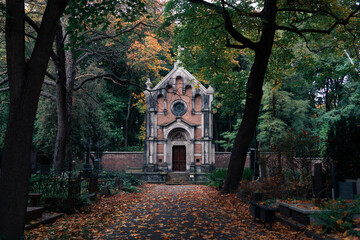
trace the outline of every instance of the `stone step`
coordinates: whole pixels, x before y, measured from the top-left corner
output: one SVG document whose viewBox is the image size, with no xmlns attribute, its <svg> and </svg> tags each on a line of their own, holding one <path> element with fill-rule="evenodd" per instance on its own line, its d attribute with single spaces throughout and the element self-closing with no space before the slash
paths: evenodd
<svg viewBox="0 0 360 240">
<path fill-rule="evenodd" d="M 44 207 L 27 207 L 26 216 L 25 220 L 27 221 L 25 222 L 28 222 L 38 218 L 42 217 L 42 215 L 44 211 Z"/>
<path fill-rule="evenodd" d="M 64 214 L 62 213 L 44 213 L 41 218 L 35 221 L 33 221 L 25 226 L 25 230 L 29 230 L 40 226 L 41 225 L 52 223 L 56 221 L 58 219 L 64 216 Z"/>
<path fill-rule="evenodd" d="M 174 179 L 179 180 L 188 180 L 189 178 L 189 174 L 187 173 L 180 173 L 182 174 L 176 173 L 170 173 L 167 175 L 167 179 L 172 180 L 172 179 L 176 180 Z"/>
<path fill-rule="evenodd" d="M 189 185 L 193 183 L 189 181 L 183 182 L 176 181 L 172 182 L 166 182 L 166 185 Z"/>
<path fill-rule="evenodd" d="M 167 179 L 170 180 L 189 180 L 189 179 L 188 175 L 187 177 L 179 178 L 168 177 Z"/>
</svg>

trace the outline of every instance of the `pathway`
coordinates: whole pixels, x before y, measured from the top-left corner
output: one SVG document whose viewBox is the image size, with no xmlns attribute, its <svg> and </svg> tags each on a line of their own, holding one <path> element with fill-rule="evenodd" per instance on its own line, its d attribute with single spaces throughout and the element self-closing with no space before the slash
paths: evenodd
<svg viewBox="0 0 360 240">
<path fill-rule="evenodd" d="M 240 201 L 233 195 L 222 195 L 212 188 L 205 186 L 188 185 L 184 186 L 148 185 L 145 189 L 140 198 L 135 199 L 136 203 L 126 211 L 117 216 L 116 223 L 107 228 L 99 239 L 285 239 L 307 239 L 302 233 L 296 232 L 291 230 L 279 223 L 274 224 L 273 231 L 265 229 L 262 224 L 258 224 L 253 222 L 249 214 L 248 205 Z"/>
</svg>

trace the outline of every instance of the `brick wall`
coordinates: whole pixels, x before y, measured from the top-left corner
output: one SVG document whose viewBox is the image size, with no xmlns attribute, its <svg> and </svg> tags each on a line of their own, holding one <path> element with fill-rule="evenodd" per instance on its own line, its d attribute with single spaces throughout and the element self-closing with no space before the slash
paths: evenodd
<svg viewBox="0 0 360 240">
<path fill-rule="evenodd" d="M 133 168 L 142 168 L 144 163 L 144 152 L 104 152 L 101 159 L 103 169 L 107 171 L 125 171 L 128 167 Z M 227 168 L 230 158 L 230 152 L 215 152 L 215 164 L 216 168 Z M 264 152 L 259 155 L 266 159 L 270 167 L 277 161 L 277 154 L 270 152 Z M 249 160 L 249 154 L 247 154 L 247 158 L 246 160 L 245 167 L 250 167 Z M 321 161 L 318 159 L 312 159 L 315 164 Z M 201 157 L 195 156 L 195 158 L 201 158 Z M 285 168 L 287 166 L 282 166 Z"/>
<path fill-rule="evenodd" d="M 101 159 L 102 168 L 107 171 L 124 171 L 128 168 L 126 167 L 142 168 L 144 163 L 144 152 L 104 152 Z"/>
<path fill-rule="evenodd" d="M 216 152 L 215 155 L 215 164 L 216 168 L 227 168 L 230 160 L 230 157 L 231 153 L 229 152 Z M 249 154 L 247 154 L 246 162 L 245 163 L 245 167 L 249 167 L 250 166 L 249 161 Z"/>
<path fill-rule="evenodd" d="M 128 167 L 133 168 L 142 168 L 144 163 L 144 152 L 105 152 L 102 156 L 101 161 L 103 169 L 107 171 L 125 171 Z M 216 168 L 227 168 L 229 161 L 231 152 L 215 152 L 215 164 Z M 247 159 L 244 167 L 249 167 L 249 155 L 247 155 Z M 195 157 L 198 158 L 200 157 Z"/>
</svg>

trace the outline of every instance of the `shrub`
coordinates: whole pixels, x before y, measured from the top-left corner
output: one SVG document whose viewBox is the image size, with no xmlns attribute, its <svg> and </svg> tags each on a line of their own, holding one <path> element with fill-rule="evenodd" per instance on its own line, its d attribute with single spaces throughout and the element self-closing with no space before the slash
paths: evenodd
<svg viewBox="0 0 360 240">
<path fill-rule="evenodd" d="M 208 180 L 209 178 L 209 184 L 207 185 L 219 188 L 222 186 L 226 178 L 227 174 L 227 169 L 225 168 L 217 168 L 210 174 L 207 175 Z M 253 172 L 250 168 L 244 168 L 243 175 L 243 180 L 252 180 Z"/>
<path fill-rule="evenodd" d="M 317 215 L 312 216 L 319 221 L 314 225 L 321 225 L 324 227 L 324 231 L 327 232 L 335 231 L 336 232 L 343 232 L 347 230 L 352 229 L 353 225 L 353 219 L 354 215 L 360 213 L 360 201 L 358 200 L 350 201 L 339 200 L 335 201 L 330 201 L 325 205 L 323 211 Z"/>
<path fill-rule="evenodd" d="M 99 179 L 111 179 L 118 178 L 122 180 L 123 180 L 124 185 L 129 184 L 127 185 L 135 186 L 139 186 L 141 185 L 141 181 L 133 175 L 125 173 L 119 172 L 110 172 L 104 171 L 99 174 Z"/>
<path fill-rule="evenodd" d="M 244 168 L 242 179 L 243 180 L 247 180 L 251 181 L 253 176 L 253 170 L 249 168 Z"/>
<path fill-rule="evenodd" d="M 226 178 L 227 173 L 227 169 L 225 168 L 218 168 L 214 170 L 213 169 L 212 173 L 207 175 L 207 177 L 209 180 L 209 181 L 208 185 L 211 186 L 218 188 L 220 188 L 223 184 Z"/>
<path fill-rule="evenodd" d="M 137 188 L 136 187 L 141 185 L 141 181 L 133 175 L 125 173 L 119 172 L 108 172 L 104 171 L 99 174 L 99 179 L 113 179 L 118 178 L 123 181 L 123 186 L 122 190 L 126 192 L 137 192 Z M 110 188 L 111 188 L 117 191 L 114 180 L 113 182 L 112 180 L 110 184 L 108 184 Z"/>
</svg>

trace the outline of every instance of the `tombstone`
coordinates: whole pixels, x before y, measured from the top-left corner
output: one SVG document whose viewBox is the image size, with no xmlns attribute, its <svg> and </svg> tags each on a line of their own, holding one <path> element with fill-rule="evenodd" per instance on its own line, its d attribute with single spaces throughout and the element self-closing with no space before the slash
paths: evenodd
<svg viewBox="0 0 360 240">
<path fill-rule="evenodd" d="M 120 189 L 119 190 L 123 188 L 123 180 L 119 178 L 115 178 L 115 183 L 114 184 L 116 189 Z"/>
<path fill-rule="evenodd" d="M 91 193 L 98 192 L 98 177 L 94 176 L 93 176 L 89 178 L 88 189 L 90 194 Z"/>
<path fill-rule="evenodd" d="M 253 172 L 254 177 L 256 180 L 258 176 L 259 178 L 259 166 L 257 157 L 257 152 L 255 148 L 250 148 L 249 156 L 250 160 L 250 167 Z"/>
<path fill-rule="evenodd" d="M 356 194 L 356 183 L 354 182 L 340 182 L 339 180 L 338 185 L 338 197 L 345 200 L 352 200 Z"/>
<path fill-rule="evenodd" d="M 322 197 L 320 196 L 319 196 L 322 190 L 322 168 L 320 163 L 317 163 L 315 164 L 314 165 L 313 185 L 313 192 L 315 197 Z"/>
<path fill-rule="evenodd" d="M 345 182 L 352 182 L 356 184 L 356 191 L 357 189 L 356 193 L 359 194 L 360 194 L 360 178 L 356 179 L 345 179 Z"/>
</svg>

